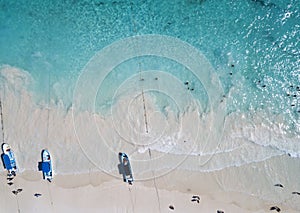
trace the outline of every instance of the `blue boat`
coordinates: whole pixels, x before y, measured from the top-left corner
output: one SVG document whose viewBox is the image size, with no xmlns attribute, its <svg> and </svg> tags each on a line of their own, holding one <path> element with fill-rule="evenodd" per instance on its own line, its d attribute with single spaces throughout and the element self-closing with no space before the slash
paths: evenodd
<svg viewBox="0 0 300 213">
<path fill-rule="evenodd" d="M 50 182 L 51 182 L 53 177 L 52 174 L 52 162 L 50 154 L 48 151 L 49 150 L 44 149 L 43 151 L 42 149 L 42 158 L 41 169 L 43 173 L 43 179 L 48 180 Z"/>
<path fill-rule="evenodd" d="M 3 153 L 1 157 L 2 157 L 3 164 L 5 169 L 8 171 L 8 174 L 9 176 L 14 175 L 15 177 L 17 169 L 15 157 L 13 152 L 11 148 L 8 144 L 4 143 L 2 145 L 2 149 Z"/>
<path fill-rule="evenodd" d="M 129 183 L 131 186 L 133 181 L 134 181 L 131 167 L 130 162 L 128 157 L 125 153 L 121 153 L 120 151 L 119 155 L 120 167 L 120 172 L 123 176 L 123 181 Z"/>
</svg>

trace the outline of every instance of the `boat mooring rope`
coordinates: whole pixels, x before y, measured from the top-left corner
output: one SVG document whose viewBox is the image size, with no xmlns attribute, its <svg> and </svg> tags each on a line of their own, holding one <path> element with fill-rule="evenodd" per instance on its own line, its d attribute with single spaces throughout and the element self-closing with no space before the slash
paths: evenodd
<svg viewBox="0 0 300 213">
<path fill-rule="evenodd" d="M 4 132 L 4 127 L 3 116 L 3 112 L 2 105 L 1 96 L 0 99 L 0 109 L 1 121 L 2 135 L 3 144 L 5 142 L 4 135 L 5 137 Z"/>
<path fill-rule="evenodd" d="M 47 181 L 47 186 L 50 200 L 50 205 L 51 203 L 52 210 L 55 210 L 52 208 L 54 208 L 52 195 L 50 187 L 50 183 L 48 182 Z"/>
<path fill-rule="evenodd" d="M 153 181 L 156 193 L 158 204 L 159 212 L 161 212 L 161 204 L 159 196 L 159 194 L 156 181 L 155 172 L 152 167 L 151 165 L 151 169 L 153 177 Z M 149 158 L 150 156 L 150 162 L 152 159 L 151 152 L 150 148 L 148 148 Z"/>
<path fill-rule="evenodd" d="M 49 128 L 50 112 L 50 81 L 51 83 L 50 78 L 50 71 L 49 69 L 48 76 L 48 96 L 47 103 L 48 101 L 47 106 L 48 104 L 47 111 L 47 121 L 46 136 L 46 146 L 48 149 L 49 137 Z"/>
<path fill-rule="evenodd" d="M 145 98 L 144 93 L 143 86 L 141 86 L 141 91 L 143 106 L 144 116 L 145 132 L 148 133 L 148 126 L 147 111 Z M 133 3 L 131 1 L 130 12 L 130 19 L 131 25 L 133 28 L 133 32 L 134 30 L 135 35 L 137 35 L 137 27 L 132 14 L 132 7 Z M 142 76 L 142 72 L 141 63 L 139 60 L 138 65 L 139 79 L 141 83 L 144 80 Z M 138 42 L 137 41 L 137 45 L 136 49 L 139 50 Z M 138 40 L 138 37 L 137 38 Z"/>
<path fill-rule="evenodd" d="M 1 96 L 0 97 L 0 110 L 1 122 L 2 138 L 2 142 L 5 143 L 4 125 L 3 112 L 3 108 Z M 15 189 L 11 192 L 17 192 L 15 195 L 16 202 L 17 206 L 18 213 L 22 212 L 20 210 L 20 208 L 18 196 L 18 192 L 17 193 L 18 188 L 19 187 L 16 187 L 17 182 L 16 184 L 14 180 L 13 182 L 14 186 L 13 189 Z"/>
<path fill-rule="evenodd" d="M 16 200 L 18 211 L 18 213 L 20 213 L 20 208 L 18 196 L 18 192 L 16 195 Z M 15 187 L 15 192 L 17 189 L 16 188 L 18 187 Z"/>
<path fill-rule="evenodd" d="M 129 184 L 128 187 L 130 193 L 128 194 L 130 194 L 130 198 L 132 207 L 132 212 L 134 213 L 135 211 L 135 206 L 134 208 L 135 204 L 135 201 L 134 203 L 132 192 L 131 187 Z"/>
</svg>

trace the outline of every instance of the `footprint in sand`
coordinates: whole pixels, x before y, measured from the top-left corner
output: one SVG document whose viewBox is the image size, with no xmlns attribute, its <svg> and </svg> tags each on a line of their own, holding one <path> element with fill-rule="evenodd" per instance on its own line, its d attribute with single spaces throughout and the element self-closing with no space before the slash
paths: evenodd
<svg viewBox="0 0 300 213">
<path fill-rule="evenodd" d="M 197 195 L 193 195 L 191 200 L 192 202 L 196 202 L 199 203 L 200 201 L 200 197 Z"/>
<path fill-rule="evenodd" d="M 24 190 L 22 189 L 16 189 L 18 190 L 13 190 L 12 193 L 16 195 Z"/>
<path fill-rule="evenodd" d="M 200 201 L 197 199 L 192 198 L 193 199 L 190 201 L 195 202 L 199 203 Z"/>
<path fill-rule="evenodd" d="M 200 196 L 196 195 L 191 196 L 193 197 L 191 198 L 196 199 L 200 200 Z"/>
<path fill-rule="evenodd" d="M 174 210 L 175 209 L 173 205 L 169 205 L 169 209 Z"/>
<path fill-rule="evenodd" d="M 276 206 L 272 206 L 270 209 L 270 210 L 274 210 L 278 212 L 282 211 L 281 210 L 280 208 Z"/>
<path fill-rule="evenodd" d="M 39 197 L 43 195 L 39 193 L 35 193 L 34 195 L 35 197 Z"/>
<path fill-rule="evenodd" d="M 279 183 L 280 184 L 275 184 L 274 186 L 283 188 L 284 186 L 283 185 Z"/>
</svg>

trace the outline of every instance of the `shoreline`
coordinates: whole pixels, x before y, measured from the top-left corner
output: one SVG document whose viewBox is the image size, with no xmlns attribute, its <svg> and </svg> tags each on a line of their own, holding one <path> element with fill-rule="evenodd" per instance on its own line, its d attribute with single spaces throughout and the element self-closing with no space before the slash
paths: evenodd
<svg viewBox="0 0 300 213">
<path fill-rule="evenodd" d="M 13 211 L 16 207 L 14 195 L 10 192 L 15 187 L 24 189 L 21 193 L 17 195 L 21 212 L 38 212 L 38 209 L 51 208 L 56 212 L 72 211 L 75 212 L 91 212 L 98 210 L 113 212 L 159 212 L 159 207 L 162 212 L 170 212 L 169 206 L 172 205 L 175 212 L 215 212 L 219 209 L 225 212 L 268 212 L 271 206 L 277 206 L 286 212 L 297 212 L 300 208 L 296 203 L 300 201 L 300 196 L 296 195 L 288 197 L 292 190 L 291 186 L 287 183 L 283 182 L 284 188 L 279 188 L 274 186 L 274 182 L 269 182 L 268 188 L 270 196 L 270 200 L 265 200 L 261 197 L 254 194 L 248 194 L 236 191 L 233 186 L 246 188 L 250 191 L 260 187 L 259 183 L 247 186 L 247 182 L 252 182 L 259 178 L 264 186 L 265 182 L 263 173 L 252 174 L 254 178 L 248 178 L 248 180 L 234 179 L 236 173 L 244 173 L 251 168 L 257 171 L 264 169 L 266 162 L 259 165 L 250 165 L 242 167 L 235 167 L 213 172 L 196 172 L 179 169 L 175 170 L 164 176 L 150 180 L 142 181 L 135 181 L 131 187 L 122 181 L 121 177 L 118 179 L 106 174 L 102 172 L 94 172 L 82 174 L 70 175 L 55 175 L 52 183 L 42 180 L 42 175 L 36 171 L 26 171 L 17 175 L 15 182 L 16 186 L 8 186 L 6 183 L 4 172 L 1 172 L 1 202 L 7 203 L 4 209 L 8 212 Z M 199 203 L 191 201 L 193 195 L 197 195 L 201 198 Z M 285 159 L 283 158 L 273 159 L 267 163 L 274 164 Z M 42 196 L 37 198 L 32 195 L 40 192 Z M 291 207 L 291 201 L 295 206 Z M 266 189 L 261 188 L 262 191 Z"/>
<path fill-rule="evenodd" d="M 5 117 L 5 142 L 11 145 L 16 157 L 18 167 L 21 173 L 17 174 L 16 183 L 11 186 L 7 185 L 6 173 L 1 171 L 0 205 L 9 212 L 15 211 L 16 202 L 26 212 L 37 212 L 52 207 L 49 202 L 51 196 L 56 212 L 75 211 L 81 212 L 84 210 L 93 212 L 92 208 L 113 212 L 140 212 L 146 209 L 150 212 L 159 212 L 157 194 L 161 197 L 161 211 L 172 211 L 167 206 L 174 205 L 174 210 L 194 212 L 215 212 L 217 208 L 222 208 L 226 212 L 267 212 L 271 206 L 278 205 L 286 212 L 300 212 L 300 196 L 290 194 L 294 191 L 300 192 L 300 181 L 299 158 L 293 158 L 284 153 L 297 153 L 299 149 L 298 136 L 291 139 L 280 130 L 280 119 L 274 119 L 274 126 L 265 126 L 263 116 L 249 117 L 242 113 L 232 114 L 227 117 L 224 128 L 226 132 L 218 132 L 209 139 L 215 120 L 207 119 L 206 123 L 200 120 L 197 127 L 194 120 L 200 116 L 197 111 L 186 111 L 180 119 L 170 110 L 166 116 L 158 112 L 154 102 L 147 102 L 148 113 L 152 113 L 149 119 L 153 129 L 149 134 L 145 134 L 141 124 L 144 120 L 140 105 L 134 104 L 129 96 L 123 97 L 114 107 L 116 113 L 106 117 L 83 111 L 74 117 L 70 109 L 66 112 L 59 107 L 48 109 L 35 105 L 26 87 L 29 77 L 16 68 L 7 67 L 4 74 L 10 81 L 4 83 L 6 90 L 4 113 Z M 117 172 L 118 159 L 117 154 L 121 151 L 127 153 L 130 158 L 135 182 L 131 190 L 123 181 Z M 46 147 L 52 154 L 54 175 L 53 183 L 49 184 L 42 180 L 42 175 L 37 171 L 37 163 L 41 160 L 40 151 Z M 132 205 L 132 200 L 122 200 L 121 197 L 129 197 L 128 190 L 134 194 L 136 202 Z M 191 201 L 191 197 L 194 193 L 202 198 L 199 204 Z M 21 187 L 25 190 L 16 196 L 12 192 L 15 187 Z M 17 90 L 12 90 L 15 79 L 19 79 Z M 40 191 L 44 195 L 38 198 L 32 195 Z M 109 171 L 111 175 L 101 173 L 99 168 Z M 155 182 L 151 177 L 166 173 L 168 174 L 156 178 Z M 284 188 L 274 187 L 279 183 L 283 184 Z M 216 142 L 220 135 L 224 135 L 222 140 Z M 73 125 L 74 120 L 78 125 L 76 130 Z M 114 123 L 116 114 L 118 123 Z M 14 72 L 10 73 L 11 68 Z"/>
</svg>

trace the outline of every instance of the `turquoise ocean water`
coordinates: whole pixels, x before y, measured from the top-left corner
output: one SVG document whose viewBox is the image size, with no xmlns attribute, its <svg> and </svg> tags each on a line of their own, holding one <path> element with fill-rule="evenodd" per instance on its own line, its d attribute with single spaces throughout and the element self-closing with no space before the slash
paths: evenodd
<svg viewBox="0 0 300 213">
<path fill-rule="evenodd" d="M 294 136 L 299 136 L 300 132 L 300 26 L 300 0 L 239 0 L 235 1 L 223 0 L 214 1 L 206 0 L 176 0 L 172 1 L 144 0 L 134 1 L 118 0 L 114 1 L 102 0 L 32 1 L 21 0 L 17 1 L 0 0 L 0 64 L 13 66 L 25 70 L 30 73 L 34 81 L 30 86 L 30 90 L 36 102 L 47 102 L 50 96 L 57 103 L 61 101 L 66 108 L 72 105 L 73 93 L 76 82 L 84 67 L 93 56 L 102 49 L 114 42 L 131 36 L 153 34 L 164 35 L 174 37 L 188 43 L 196 48 L 204 55 L 211 64 L 223 87 L 224 97 L 228 97 L 226 110 L 227 114 L 235 112 L 249 112 L 254 113 L 263 111 L 263 117 L 273 123 L 273 117 L 284 116 L 284 131 Z M 154 56 L 139 59 L 142 69 L 154 69 L 167 71 L 184 82 L 189 81 L 195 89 L 193 96 L 203 102 L 207 102 L 208 97 L 202 86 L 186 68 L 171 61 L 153 60 Z M 121 73 L 116 69 L 109 73 L 102 88 L 105 92 L 107 87 L 116 88 L 130 76 L 137 74 L 138 67 L 132 72 L 125 72 Z M 111 104 L 103 91 L 102 104 Z M 159 103 L 162 107 L 167 103 Z M 176 73 L 176 69 L 182 70 Z"/>
</svg>

